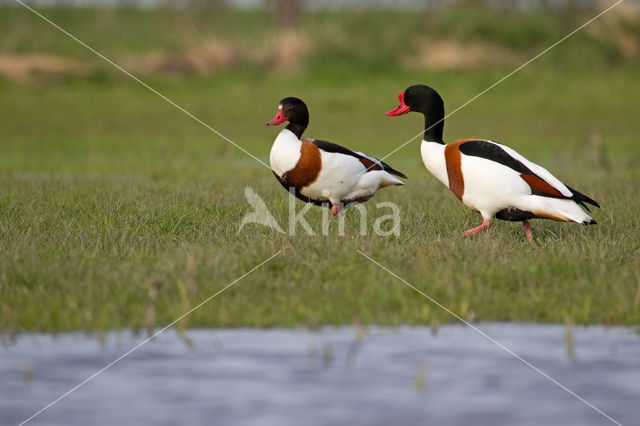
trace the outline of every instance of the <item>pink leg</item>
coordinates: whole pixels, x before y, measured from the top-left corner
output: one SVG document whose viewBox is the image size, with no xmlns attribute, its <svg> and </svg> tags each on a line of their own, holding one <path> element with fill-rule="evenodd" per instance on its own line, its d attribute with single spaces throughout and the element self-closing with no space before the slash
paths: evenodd
<svg viewBox="0 0 640 426">
<path fill-rule="evenodd" d="M 522 223 L 524 232 L 528 241 L 528 242 L 532 243 L 534 242 L 532 234 L 532 228 L 529 222 L 527 221 L 523 221 Z"/>
<path fill-rule="evenodd" d="M 341 206 L 336 204 L 332 206 L 331 209 L 334 214 L 335 215 L 339 214 L 342 210 Z"/>
<path fill-rule="evenodd" d="M 490 226 L 490 220 L 486 219 L 484 220 L 483 220 L 482 224 L 477 227 L 464 231 L 463 236 L 467 237 L 468 236 L 473 235 L 482 231 L 489 228 Z"/>
</svg>

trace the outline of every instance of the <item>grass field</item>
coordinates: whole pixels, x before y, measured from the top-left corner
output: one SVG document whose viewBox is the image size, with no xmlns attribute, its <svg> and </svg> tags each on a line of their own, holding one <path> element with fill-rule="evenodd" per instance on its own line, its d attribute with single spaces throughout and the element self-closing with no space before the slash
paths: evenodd
<svg viewBox="0 0 640 426">
<path fill-rule="evenodd" d="M 112 70 L 79 45 L 22 9 L 1 9 L 6 51 L 17 56 L 42 51 L 86 62 L 92 67 L 87 73 L 0 79 L 0 330 L 6 333 L 39 330 L 146 328 L 166 324 L 279 250 L 283 253 L 183 320 L 179 326 L 285 326 L 357 323 L 439 325 L 453 318 L 357 253 L 361 250 L 464 318 L 478 320 L 619 324 L 640 323 L 640 158 L 639 135 L 640 63 L 587 36 L 576 36 L 446 120 L 445 140 L 467 137 L 489 138 L 508 144 L 602 204 L 593 214 L 599 225 L 593 227 L 534 221 L 535 247 L 527 244 L 518 224 L 498 222 L 487 234 L 463 240 L 460 232 L 479 223 L 481 217 L 467 210 L 422 167 L 417 139 L 387 160 L 410 177 L 405 187 L 383 190 L 366 205 L 373 220 L 377 202 L 392 201 L 401 207 L 401 236 L 360 236 L 358 211 L 346 211 L 347 234 L 341 238 L 333 228 L 329 236 L 283 235 L 253 224 L 237 232 L 242 216 L 251 210 L 244 197 L 244 187 L 251 186 L 265 201 L 277 219 L 286 222 L 289 197 L 266 168 L 138 84 Z M 323 25 L 334 25 L 342 36 L 330 50 L 315 49 L 300 63 L 285 71 L 242 61 L 210 73 L 169 75 L 158 72 L 140 72 L 152 86 L 265 162 L 277 130 L 263 126 L 284 96 L 300 96 L 312 110 L 308 136 L 330 140 L 381 157 L 422 130 L 418 115 L 390 119 L 383 114 L 397 105 L 396 93 L 412 83 L 427 83 L 440 91 L 451 111 L 516 67 L 510 61 L 465 69 L 417 68 L 400 60 L 412 52 L 391 47 L 403 42 L 396 25 L 386 34 L 389 18 L 345 14 L 336 22 L 323 14 L 311 19 L 309 44 L 330 36 Z M 48 11 L 61 25 L 118 60 L 156 49 L 180 50 L 188 36 L 159 30 L 182 22 L 162 11 L 139 11 L 128 15 L 81 10 L 68 12 Z M 525 59 L 562 36 L 564 29 L 546 15 L 526 16 L 541 26 L 519 24 L 536 34 L 490 34 L 486 39 L 522 52 Z M 227 20 L 214 21 L 207 31 L 223 33 L 236 19 L 254 23 L 251 34 L 228 34 L 228 39 L 247 46 L 269 28 L 265 16 L 234 14 Z M 202 20 L 193 15 L 187 41 L 205 37 Z M 350 59 L 341 44 L 351 35 L 361 49 Z M 322 210 L 316 207 L 305 216 L 319 233 Z M 453 38 L 475 37 L 451 30 Z M 359 33 L 363 23 L 371 23 L 371 31 Z M 400 15 L 408 28 L 414 17 Z"/>
</svg>

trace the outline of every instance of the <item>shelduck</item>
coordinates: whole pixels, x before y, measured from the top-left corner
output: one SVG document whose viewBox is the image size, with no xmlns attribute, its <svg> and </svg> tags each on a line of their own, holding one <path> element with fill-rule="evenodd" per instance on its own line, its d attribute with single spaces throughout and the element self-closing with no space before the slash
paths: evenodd
<svg viewBox="0 0 640 426">
<path fill-rule="evenodd" d="M 349 204 L 364 202 L 371 198 L 380 188 L 405 184 L 395 176 L 407 179 L 405 175 L 374 157 L 325 141 L 301 137 L 309 124 L 309 113 L 306 105 L 300 98 L 288 97 L 280 100 L 276 116 L 265 125 L 276 126 L 288 120 L 288 125 L 278 134 L 270 152 L 270 163 L 273 173 L 285 189 L 289 190 L 299 199 L 317 205 L 327 205 L 335 215 Z"/>
<path fill-rule="evenodd" d="M 398 94 L 400 105 L 394 110 L 387 112 L 387 116 L 397 116 L 413 111 L 425 115 L 425 127 L 421 150 L 422 159 L 428 171 L 446 186 L 469 208 L 480 213 L 483 219 L 482 224 L 464 232 L 463 236 L 469 236 L 489 228 L 493 218 L 509 221 L 521 221 L 527 240 L 533 241 L 530 219 L 538 218 L 577 223 L 588 225 L 597 223 L 581 207 L 589 211 L 587 204 L 600 207 L 596 201 L 564 184 L 544 168 L 528 160 L 513 149 L 490 140 L 476 139 L 463 139 L 445 145 L 443 138 L 445 108 L 441 97 L 433 88 L 423 85 L 413 85 Z"/>
</svg>

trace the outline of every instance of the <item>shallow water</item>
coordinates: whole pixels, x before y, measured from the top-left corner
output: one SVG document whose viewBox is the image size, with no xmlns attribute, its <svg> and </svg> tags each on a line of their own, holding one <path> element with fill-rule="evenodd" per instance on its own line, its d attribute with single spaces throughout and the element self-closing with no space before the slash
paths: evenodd
<svg viewBox="0 0 640 426">
<path fill-rule="evenodd" d="M 614 423 L 465 325 L 442 326 L 435 335 L 429 328 L 417 327 L 355 329 L 351 327 L 329 328 L 316 331 L 280 329 L 207 329 L 187 331 L 188 344 L 173 331 L 163 333 L 29 422 L 34 425 L 344 425 L 567 425 L 605 425 Z M 568 341 L 565 327 L 556 325 L 483 324 L 478 327 L 624 425 L 640 424 L 640 337 L 627 328 L 576 327 Z M 129 332 L 109 333 L 103 342 L 81 333 L 24 335 L 0 348 L 0 425 L 18 424 L 144 339 Z"/>
</svg>

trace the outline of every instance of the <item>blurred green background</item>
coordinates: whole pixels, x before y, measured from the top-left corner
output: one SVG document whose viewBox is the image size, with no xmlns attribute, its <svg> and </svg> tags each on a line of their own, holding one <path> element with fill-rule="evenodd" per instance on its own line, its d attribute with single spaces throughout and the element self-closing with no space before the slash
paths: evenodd
<svg viewBox="0 0 640 426">
<path fill-rule="evenodd" d="M 287 219 L 287 195 L 267 169 L 22 6 L 9 0 L 0 7 L 0 330 L 9 333 L 32 330 L 148 328 L 167 323 L 282 248 L 282 254 L 182 322 L 180 326 L 286 326 L 354 323 L 442 323 L 453 319 L 356 253 L 360 249 L 467 319 L 581 323 L 636 324 L 640 321 L 640 242 L 639 197 L 640 10 L 636 1 L 626 1 L 446 120 L 445 140 L 467 137 L 489 138 L 511 146 L 604 206 L 592 214 L 600 225 L 592 227 L 546 222 L 535 222 L 536 247 L 527 245 L 517 224 L 499 223 L 487 234 L 463 241 L 461 232 L 480 221 L 423 169 L 417 139 L 385 160 L 411 177 L 406 186 L 382 191 L 366 206 L 374 219 L 376 201 L 394 201 L 402 208 L 402 231 L 399 237 L 360 236 L 358 212 L 346 211 L 347 235 L 285 236 L 253 224 L 237 233 L 242 216 L 251 210 L 244 197 L 244 187 L 252 186 L 284 224 Z M 369 2 L 306 3 L 276 0 L 245 8 L 226 1 L 91 4 L 34 6 L 39 12 L 265 162 L 277 130 L 263 126 L 284 96 L 298 96 L 308 103 L 312 120 L 306 135 L 336 142 L 376 156 L 384 156 L 423 129 L 417 114 L 391 119 L 383 114 L 397 105 L 397 93 L 413 83 L 426 83 L 439 90 L 450 112 L 608 7 L 610 1 L 463 1 Z M 322 211 L 314 208 L 306 217 L 319 233 Z"/>
</svg>

